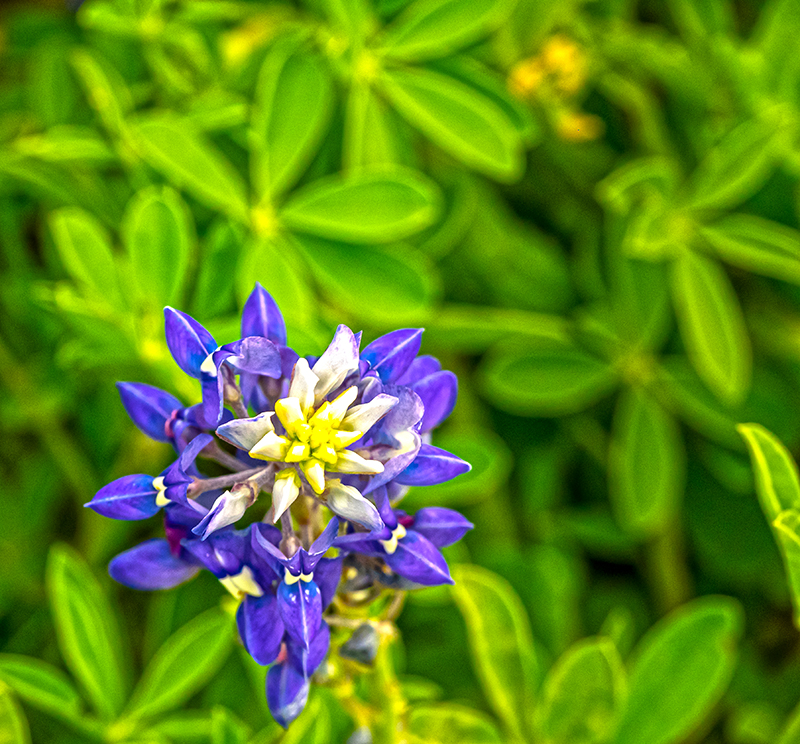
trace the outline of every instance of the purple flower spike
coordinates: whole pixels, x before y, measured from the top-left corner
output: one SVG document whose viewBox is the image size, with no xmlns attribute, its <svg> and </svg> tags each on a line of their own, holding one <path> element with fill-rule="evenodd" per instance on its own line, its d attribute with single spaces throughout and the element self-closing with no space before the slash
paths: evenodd
<svg viewBox="0 0 800 744">
<path fill-rule="evenodd" d="M 471 470 L 471 465 L 460 458 L 446 451 L 428 444 L 423 444 L 415 460 L 395 479 L 398 484 L 409 486 L 419 486 L 439 484 Z"/>
<path fill-rule="evenodd" d="M 182 408 L 181 402 L 170 394 L 152 386 L 140 383 L 120 382 L 117 387 L 126 411 L 136 426 L 149 437 L 157 441 L 168 442 L 171 438 L 165 430 L 165 425 L 175 411 Z"/>
<path fill-rule="evenodd" d="M 158 491 L 154 484 L 154 479 L 149 475 L 136 474 L 122 477 L 101 488 L 90 502 L 84 505 L 99 514 L 113 519 L 126 520 L 140 520 L 148 518 L 156 514 L 162 506 L 157 503 Z"/>
<path fill-rule="evenodd" d="M 442 555 L 434 545 L 419 533 L 409 530 L 405 536 L 397 542 L 397 548 L 393 553 L 384 555 L 384 559 L 392 570 L 404 577 L 418 584 L 431 586 L 454 583 L 450 575 L 448 567 Z"/>
<path fill-rule="evenodd" d="M 449 371 L 439 371 L 423 378 L 411 385 L 412 390 L 418 394 L 424 405 L 424 411 L 420 431 L 425 433 L 435 428 L 450 415 L 455 405 L 458 391 L 458 383 L 455 374 Z"/>
<path fill-rule="evenodd" d="M 109 564 L 109 573 L 114 580 L 128 587 L 139 590 L 152 590 L 172 588 L 194 577 L 199 572 L 199 566 L 189 560 L 184 560 L 172 554 L 168 540 L 155 538 L 144 542 L 116 556 Z"/>
<path fill-rule="evenodd" d="M 411 528 L 427 539 L 438 548 L 446 547 L 459 541 L 474 525 L 459 513 L 453 510 L 441 507 L 426 507 L 418 511 L 414 516 Z"/>
<path fill-rule="evenodd" d="M 322 617 L 322 604 L 320 591 L 316 583 L 300 578 L 294 582 L 290 584 L 285 581 L 279 585 L 277 594 L 281 617 L 289 637 L 307 649 L 319 630 Z"/>
<path fill-rule="evenodd" d="M 371 370 L 375 371 L 384 383 L 394 382 L 404 374 L 418 353 L 420 346 L 423 329 L 403 329 L 388 333 L 380 337 L 366 347 L 361 354 L 361 359 L 367 361 L 370 365 Z"/>
<path fill-rule="evenodd" d="M 280 653 L 284 630 L 276 597 L 270 593 L 261 597 L 247 596 L 240 605 L 237 612 L 237 623 L 241 639 L 246 649 L 256 662 L 264 666 L 273 663 Z"/>
<path fill-rule="evenodd" d="M 209 355 L 217 349 L 217 345 L 214 339 L 204 327 L 188 315 L 168 306 L 165 310 L 165 326 L 167 343 L 173 357 L 180 368 L 187 374 L 197 379 L 201 378 L 201 367 Z"/>
<path fill-rule="evenodd" d="M 275 719 L 284 729 L 302 713 L 308 699 L 309 687 L 307 676 L 298 672 L 291 663 L 284 662 L 272 666 L 269 670 L 266 682 L 266 692 L 269 709 Z"/>
<path fill-rule="evenodd" d="M 260 283 L 256 283 L 256 287 L 250 295 L 243 309 L 241 329 L 243 337 L 252 336 L 260 336 L 270 340 L 282 346 L 286 346 L 286 327 L 281 313 L 276 303 L 269 293 L 264 289 Z"/>
</svg>

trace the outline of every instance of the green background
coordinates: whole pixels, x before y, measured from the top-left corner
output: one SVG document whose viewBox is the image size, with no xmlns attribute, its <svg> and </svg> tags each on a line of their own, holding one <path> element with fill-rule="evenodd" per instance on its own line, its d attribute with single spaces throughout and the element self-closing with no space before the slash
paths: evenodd
<svg viewBox="0 0 800 744">
<path fill-rule="evenodd" d="M 772 535 L 763 482 L 760 504 L 739 422 L 762 423 L 792 451 L 800 447 L 800 232 L 797 219 L 800 170 L 800 3 L 795 0 L 305 0 L 287 4 L 226 0 L 88 0 L 75 16 L 56 4 L 6 7 L 0 21 L 0 483 L 0 743 L 344 742 L 364 715 L 377 742 L 545 742 L 549 744 L 797 744 L 800 735 L 800 642 L 792 611 L 800 586 L 800 520 L 789 514 Z M 257 280 L 274 296 L 286 317 L 290 344 L 303 354 L 320 354 L 340 321 L 364 332 L 365 343 L 394 327 L 425 326 L 422 352 L 437 355 L 461 380 L 458 405 L 433 442 L 473 463 L 473 472 L 445 485 L 411 490 L 407 509 L 437 504 L 461 510 L 477 527 L 447 554 L 457 585 L 409 595 L 398 621 L 401 640 L 387 644 L 375 670 L 345 662 L 334 654 L 303 715 L 286 735 L 269 719 L 259 670 L 238 645 L 222 588 L 207 574 L 174 591 L 143 594 L 115 585 L 104 570 L 111 556 L 160 531 L 159 522 L 114 523 L 82 508 L 100 486 L 127 473 L 158 473 L 172 459 L 169 446 L 149 441 L 128 421 L 113 384 L 120 379 L 154 384 L 193 404 L 200 388 L 176 369 L 163 340 L 163 305 L 189 311 L 223 343 L 237 338 L 240 308 Z M 800 507 L 800 493 L 787 464 L 780 508 Z M 761 477 L 787 461 L 772 453 Z"/>
</svg>

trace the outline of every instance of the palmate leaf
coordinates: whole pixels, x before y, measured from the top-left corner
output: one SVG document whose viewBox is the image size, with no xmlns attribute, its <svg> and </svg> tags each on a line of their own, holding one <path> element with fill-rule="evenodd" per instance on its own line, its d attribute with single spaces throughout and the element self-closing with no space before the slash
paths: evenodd
<svg viewBox="0 0 800 744">
<path fill-rule="evenodd" d="M 89 700 L 100 716 L 106 719 L 113 719 L 119 714 L 126 696 L 127 682 L 123 673 L 120 629 L 98 582 L 81 558 L 70 548 L 64 545 L 55 545 L 50 551 L 47 567 L 47 588 L 54 617 L 60 650 L 67 666 L 85 690 Z"/>
<path fill-rule="evenodd" d="M 13 654 L 0 654 L 0 680 L 12 688 L 19 697 L 32 706 L 58 717 L 71 718 L 80 712 L 81 705 L 80 696 L 68 678 L 59 669 L 37 659 Z"/>
<path fill-rule="evenodd" d="M 537 712 L 537 724 L 546 744 L 601 744 L 607 741 L 625 704 L 627 693 L 626 672 L 614 643 L 608 638 L 599 637 L 585 639 L 573 645 L 555 663 L 545 679 Z"/>
<path fill-rule="evenodd" d="M 461 705 L 440 703 L 439 704 L 415 705 L 409 715 L 409 731 L 423 741 L 432 744 L 459 744 L 464 741 L 473 744 L 501 744 L 504 740 L 493 721 L 483 713 Z"/>
<path fill-rule="evenodd" d="M 644 537 L 651 536 L 668 528 L 678 513 L 685 483 L 686 456 L 682 438 L 678 424 L 666 410 L 646 392 L 632 388 L 624 391 L 618 402 L 613 426 L 609 460 L 610 495 L 619 524 L 632 534 Z"/>
<path fill-rule="evenodd" d="M 762 509 L 772 529 L 782 553 L 794 608 L 795 622 L 800 628 L 800 481 L 796 464 L 783 444 L 760 424 L 741 424 L 737 428 L 747 445 L 755 475 L 756 489 Z"/>
<path fill-rule="evenodd" d="M 473 662 L 488 701 L 509 732 L 517 738 L 525 739 L 532 729 L 532 707 L 541 673 L 541 667 L 534 646 L 529 622 L 520 598 L 503 578 L 479 566 L 461 565 L 454 568 L 452 573 L 455 583 L 451 592 L 466 622 Z"/>
<path fill-rule="evenodd" d="M 381 86 L 397 110 L 413 125 L 418 128 L 440 147 L 465 164 L 501 181 L 514 181 L 521 175 L 523 168 L 523 143 L 519 132 L 503 110 L 491 100 L 474 88 L 450 76 L 426 69 L 383 70 L 380 79 Z"/>
<path fill-rule="evenodd" d="M 211 609 L 193 619 L 171 636 L 157 652 L 145 671 L 133 694 L 126 713 L 131 718 L 149 717 L 180 706 L 206 683 L 225 660 L 230 652 L 233 636 L 230 618 L 218 609 Z"/>
<path fill-rule="evenodd" d="M 738 603 L 731 598 L 708 596 L 693 601 L 674 611 L 647 632 L 634 651 L 634 659 L 630 668 L 628 701 L 612 744 L 679 744 L 705 720 L 727 687 L 735 665 L 737 653 L 736 644 L 742 632 L 742 612 Z"/>
<path fill-rule="evenodd" d="M 383 100 L 375 93 L 370 85 L 356 80 L 350 88 L 347 104 L 344 153 L 347 170 L 353 172 L 358 170 L 387 166 L 403 162 L 397 132 L 397 122 L 393 120 L 394 115 Z"/>
<path fill-rule="evenodd" d="M 729 405 L 736 405 L 742 402 L 749 391 L 752 371 L 752 351 L 739 301 L 726 273 L 714 260 L 690 251 L 684 251 L 673 263 L 671 269 L 672 298 L 680 329 L 690 360 L 702 379 L 721 400 Z"/>
</svg>

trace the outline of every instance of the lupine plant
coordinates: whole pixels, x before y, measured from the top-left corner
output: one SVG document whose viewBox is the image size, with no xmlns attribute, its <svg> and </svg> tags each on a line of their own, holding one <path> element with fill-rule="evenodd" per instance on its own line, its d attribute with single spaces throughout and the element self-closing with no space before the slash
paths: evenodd
<svg viewBox="0 0 800 744">
<path fill-rule="evenodd" d="M 797 544 L 800 365 L 798 0 L 29 0 L 0 6 L 0 470 L 3 486 L 0 549 L 0 741 L 16 744 L 339 744 L 796 744 L 800 739 Z"/>
</svg>

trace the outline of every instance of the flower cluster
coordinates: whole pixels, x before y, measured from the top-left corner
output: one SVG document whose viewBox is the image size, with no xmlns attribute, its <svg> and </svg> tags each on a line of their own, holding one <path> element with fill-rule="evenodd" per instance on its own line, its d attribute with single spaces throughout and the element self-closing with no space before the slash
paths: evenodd
<svg viewBox="0 0 800 744">
<path fill-rule="evenodd" d="M 140 383 L 118 383 L 123 404 L 135 424 L 151 438 L 173 444 L 178 459 L 159 475 L 129 475 L 103 487 L 87 505 L 102 516 L 137 521 L 163 511 L 165 538 L 151 539 L 113 558 L 109 568 L 112 578 L 132 588 L 150 590 L 174 587 L 207 568 L 239 602 L 237 621 L 242 643 L 257 663 L 269 666 L 266 695 L 277 722 L 287 726 L 304 708 L 311 678 L 326 656 L 331 635 L 324 615 L 338 593 L 348 590 L 341 582 L 345 560 L 349 583 L 363 588 L 373 582 L 400 589 L 453 582 L 439 549 L 457 541 L 473 526 L 456 511 L 434 507 L 420 509 L 413 517 L 395 508 L 410 487 L 441 483 L 469 470 L 467 462 L 429 443 L 430 432 L 450 414 L 457 395 L 457 379 L 431 356 L 419 356 L 421 329 L 392 331 L 360 350 L 360 336 L 341 324 L 321 357 L 301 357 L 286 345 L 285 323 L 272 297 L 258 284 L 243 308 L 242 339 L 219 347 L 211 334 L 191 317 L 170 307 L 165 310 L 167 344 L 180 369 L 201 382 L 202 403 L 187 408 L 167 392 Z M 255 518 L 244 530 L 234 528 L 264 492 L 271 495 L 270 507 L 251 511 Z M 211 477 L 202 475 L 195 461 L 201 457 L 232 472 Z"/>
</svg>

